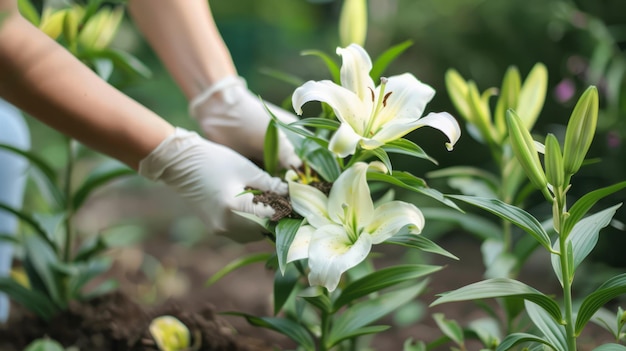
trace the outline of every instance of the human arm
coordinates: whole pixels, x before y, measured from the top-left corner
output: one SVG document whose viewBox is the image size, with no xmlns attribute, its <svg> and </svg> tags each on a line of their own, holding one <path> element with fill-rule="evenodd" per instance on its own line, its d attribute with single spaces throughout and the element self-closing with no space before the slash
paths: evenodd
<svg viewBox="0 0 626 351">
<path fill-rule="evenodd" d="M 252 194 L 239 195 L 246 186 L 282 193 L 286 193 L 286 185 L 276 178 L 271 177 L 242 156 L 227 148 L 198 137 L 195 133 L 175 128 L 160 117 L 106 83 L 57 43 L 50 39 L 18 14 L 15 0 L 0 0 L 0 13 L 4 14 L 0 27 L 0 96 L 57 130 L 99 151 L 126 163 L 148 179 L 163 182 L 174 189 L 193 206 L 211 233 L 224 234 L 241 241 L 260 238 L 261 228 L 233 214 L 233 210 L 253 213 L 263 217 L 271 216 L 274 211 L 267 206 L 252 203 Z"/>
<path fill-rule="evenodd" d="M 198 122 L 209 139 L 232 148 L 250 159 L 261 161 L 263 156 L 264 137 L 270 117 L 265 109 L 265 105 L 281 120 L 288 123 L 296 120 L 294 115 L 268 102 L 262 103 L 258 97 L 249 91 L 243 78 L 239 77 L 227 47 L 216 26 L 207 0 L 161 0 L 156 7 L 153 0 L 129 0 L 129 9 L 134 21 L 189 100 L 190 113 Z M 283 167 L 297 167 L 302 163 L 294 152 L 294 148 L 284 134 L 280 133 L 279 159 Z"/>
</svg>

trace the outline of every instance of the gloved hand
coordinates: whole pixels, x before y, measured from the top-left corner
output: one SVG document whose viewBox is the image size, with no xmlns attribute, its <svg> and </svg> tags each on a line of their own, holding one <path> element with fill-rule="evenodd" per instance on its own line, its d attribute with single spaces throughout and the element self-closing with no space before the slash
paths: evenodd
<svg viewBox="0 0 626 351">
<path fill-rule="evenodd" d="M 270 117 L 260 99 L 249 91 L 243 78 L 235 76 L 230 76 L 219 81 L 193 99 L 189 105 L 189 112 L 197 120 L 208 139 L 227 146 L 251 159 L 263 160 L 264 139 Z M 279 161 L 282 167 L 287 169 L 301 166 L 301 160 L 296 156 L 292 145 L 282 131 L 279 132 Z M 294 115 L 268 102 L 263 102 L 282 122 L 289 123 L 298 120 Z"/>
<path fill-rule="evenodd" d="M 262 239 L 262 230 L 261 226 L 236 214 L 233 210 L 251 213 L 261 217 L 270 217 L 275 213 L 271 207 L 261 203 L 253 204 L 251 193 L 241 194 L 246 186 L 265 191 L 271 191 L 281 194 L 287 194 L 287 185 L 277 178 L 273 178 L 241 155 L 226 147 L 206 140 L 195 133 L 177 127 L 175 132 L 167 138 L 139 163 L 139 174 L 154 181 L 161 181 L 173 188 L 193 206 L 212 234 L 225 235 L 239 242 L 243 242 Z"/>
</svg>

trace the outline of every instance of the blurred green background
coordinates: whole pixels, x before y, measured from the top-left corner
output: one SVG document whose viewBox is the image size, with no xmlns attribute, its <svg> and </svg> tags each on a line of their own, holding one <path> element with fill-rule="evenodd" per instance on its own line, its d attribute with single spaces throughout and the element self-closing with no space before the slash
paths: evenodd
<svg viewBox="0 0 626 351">
<path fill-rule="evenodd" d="M 437 94 L 426 111 L 446 111 L 456 114 L 445 89 L 444 76 L 447 69 L 455 68 L 466 78 L 476 81 L 481 91 L 499 85 L 508 66 L 516 64 L 524 77 L 536 62 L 543 62 L 549 70 L 549 88 L 545 106 L 534 130 L 539 136 L 551 132 L 562 138 L 569 115 L 578 97 L 589 84 L 599 86 L 602 111 L 596 138 L 589 156 L 600 160 L 592 166 L 585 167 L 574 181 L 576 186 L 571 192 L 572 196 L 626 179 L 626 125 L 624 118 L 626 97 L 623 89 L 626 61 L 623 53 L 626 43 L 626 0 L 369 0 L 369 29 L 365 47 L 373 58 L 392 45 L 411 39 L 413 45 L 387 70 L 386 75 L 410 72 L 436 89 Z M 215 0 L 210 2 L 218 26 L 230 50 L 240 74 L 247 79 L 250 89 L 278 105 L 287 102 L 295 86 L 276 78 L 274 71 L 304 79 L 329 79 L 329 74 L 321 60 L 312 56 L 301 56 L 301 51 L 309 49 L 323 50 L 333 57 L 338 43 L 337 26 L 342 0 Z M 150 79 L 133 78 L 120 85 L 123 91 L 176 125 L 197 130 L 196 124 L 188 117 L 185 98 L 138 33 L 130 20 L 126 20 L 113 44 L 135 54 L 152 69 L 153 75 Z M 452 153 L 444 149 L 444 136 L 437 132 L 423 127 L 409 136 L 440 162 L 438 167 L 424 161 L 408 161 L 399 167 L 423 177 L 428 171 L 452 165 L 491 167 L 488 150 L 465 133 Z M 32 119 L 33 148 L 62 166 L 64 154 L 58 135 Z M 625 243 L 623 231 L 609 229 L 601 235 L 600 247 L 605 259 L 615 264 L 623 264 L 623 250 L 609 250 L 616 242 Z M 610 204 L 625 200 L 624 191 L 606 200 Z M 621 209 L 615 219 L 626 222 L 625 210 Z M 446 184 L 437 184 L 444 192 Z"/>
</svg>

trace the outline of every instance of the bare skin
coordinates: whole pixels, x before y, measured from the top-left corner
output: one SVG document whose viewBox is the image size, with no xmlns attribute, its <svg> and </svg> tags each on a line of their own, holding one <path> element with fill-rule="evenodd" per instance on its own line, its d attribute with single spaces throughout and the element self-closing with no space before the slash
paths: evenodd
<svg viewBox="0 0 626 351">
<path fill-rule="evenodd" d="M 0 11 L 6 14 L 0 26 L 0 96 L 55 129 L 78 140 L 88 146 L 123 162 L 136 169 L 140 161 L 152 151 L 161 141 L 174 132 L 174 127 L 154 113 L 123 94 L 105 82 L 62 47 L 32 25 L 19 14 L 16 0 L 0 0 Z"/>
</svg>

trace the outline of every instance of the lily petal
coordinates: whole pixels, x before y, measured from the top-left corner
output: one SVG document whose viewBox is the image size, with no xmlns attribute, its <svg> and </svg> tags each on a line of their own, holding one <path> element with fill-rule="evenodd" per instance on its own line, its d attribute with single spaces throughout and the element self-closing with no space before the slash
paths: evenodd
<svg viewBox="0 0 626 351">
<path fill-rule="evenodd" d="M 400 119 L 407 118 L 413 121 L 423 115 L 426 105 L 431 101 L 435 94 L 435 90 L 430 86 L 419 81 L 416 77 L 409 73 L 389 77 L 383 94 L 389 94 L 385 101 L 385 105 L 377 114 L 371 130 L 376 131 L 384 125 L 395 119 Z M 376 92 L 380 95 L 380 90 Z"/>
<path fill-rule="evenodd" d="M 379 244 L 396 234 L 404 227 L 408 225 L 411 233 L 419 234 L 424 226 L 425 222 L 423 214 L 417 207 L 412 204 L 400 201 L 390 201 L 379 206 L 375 211 L 372 219 L 365 229 L 366 232 L 369 233 L 372 239 L 372 244 Z"/>
<path fill-rule="evenodd" d="M 330 219 L 337 223 L 342 223 L 351 228 L 355 228 L 356 224 L 366 223 L 371 219 L 374 211 L 374 207 L 369 188 L 367 183 L 366 176 L 369 164 L 362 162 L 358 162 L 343 172 L 334 183 L 329 195 L 328 202 L 328 215 Z"/>
<path fill-rule="evenodd" d="M 319 227 L 331 223 L 328 216 L 327 207 L 328 199 L 324 193 L 314 187 L 291 181 L 288 181 L 289 193 L 293 210 L 307 219 L 309 223 L 315 227 Z"/>
<path fill-rule="evenodd" d="M 361 133 L 367 121 L 363 119 L 369 118 L 369 113 L 365 110 L 366 106 L 362 103 L 359 97 L 353 92 L 328 80 L 321 81 L 309 81 L 296 89 L 292 96 L 292 104 L 294 109 L 298 115 L 302 114 L 302 106 L 309 101 L 319 101 L 324 102 L 332 107 L 338 119 L 343 123 L 347 123 L 356 128 L 358 133 Z"/>
<path fill-rule="evenodd" d="M 356 148 L 362 138 L 359 134 L 358 135 L 350 125 L 346 123 L 342 123 L 333 135 L 330 140 L 328 148 L 330 151 L 342 158 L 355 153 Z"/>
<path fill-rule="evenodd" d="M 287 258 L 287 263 L 298 260 L 308 258 L 310 242 L 312 236 L 316 229 L 309 225 L 302 225 L 298 230 L 288 251 Z"/>
<path fill-rule="evenodd" d="M 429 126 L 439 130 L 445 134 L 449 141 L 446 145 L 447 150 L 451 151 L 454 145 L 460 137 L 461 133 L 460 127 L 457 121 L 449 114 L 445 112 L 438 113 L 430 113 L 425 117 L 412 121 L 408 121 L 405 119 L 399 119 L 393 120 L 382 127 L 380 131 L 372 137 L 372 138 L 384 143 L 403 137 L 407 133 L 423 126 Z"/>
<path fill-rule="evenodd" d="M 340 72 L 340 77 L 342 86 L 348 89 L 356 94 L 362 102 L 368 104 L 370 113 L 374 100 L 372 97 L 374 91 L 375 85 L 369 74 L 373 66 L 370 58 L 366 51 L 360 45 L 352 44 L 345 48 L 337 48 L 336 53 L 342 57 L 342 64 Z"/>
<path fill-rule="evenodd" d="M 331 292 L 335 290 L 343 273 L 363 261 L 367 256 L 371 249 L 372 242 L 369 235 L 361 235 L 356 242 L 351 243 L 342 227 L 337 225 L 329 225 L 317 229 L 313 234 L 309 250 L 309 283 L 313 286 L 324 286 Z"/>
</svg>

